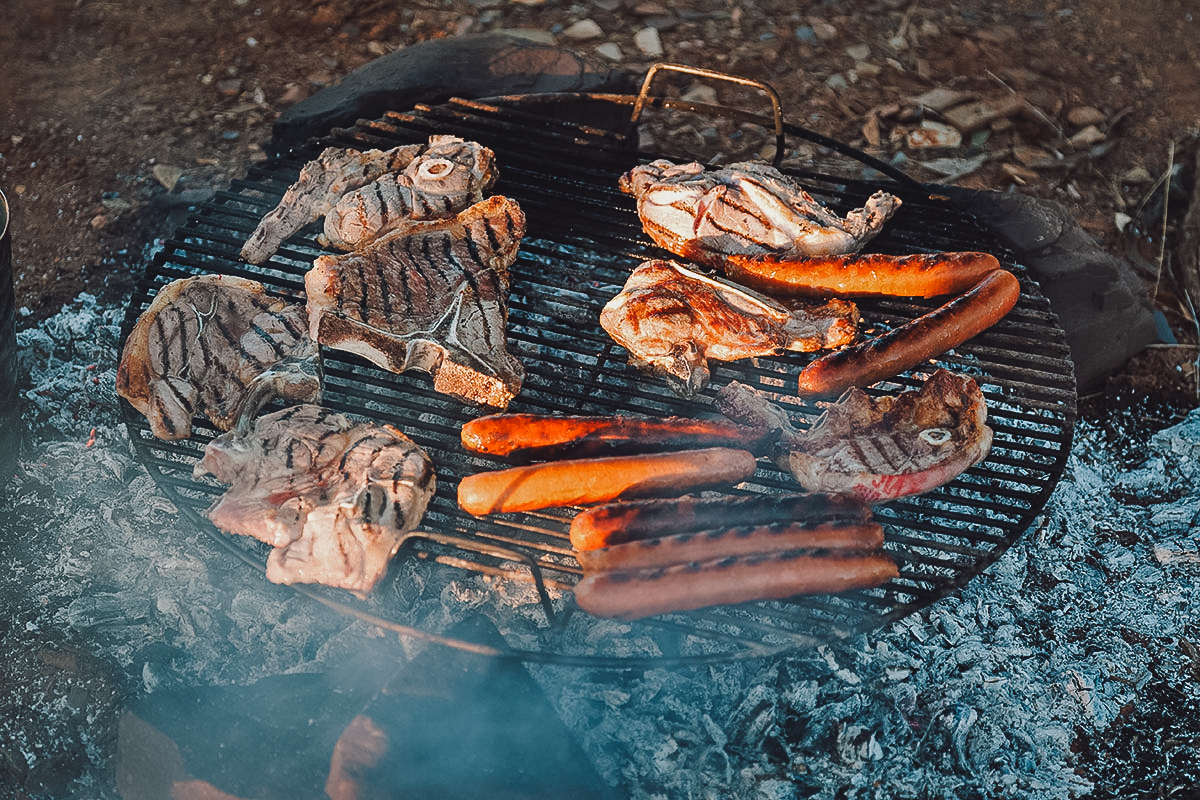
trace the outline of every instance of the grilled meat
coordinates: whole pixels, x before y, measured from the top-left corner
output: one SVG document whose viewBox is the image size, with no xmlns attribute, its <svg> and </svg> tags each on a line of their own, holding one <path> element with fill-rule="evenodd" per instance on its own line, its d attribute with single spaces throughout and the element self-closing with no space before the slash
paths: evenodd
<svg viewBox="0 0 1200 800">
<path fill-rule="evenodd" d="M 318 401 L 321 394 L 320 362 L 316 344 L 307 336 L 307 319 L 303 307 L 267 295 L 261 283 L 232 276 L 206 275 L 177 280 L 163 287 L 137 321 L 126 342 L 117 374 L 117 392 L 147 418 L 154 435 L 164 440 L 183 439 L 190 436 L 194 414 L 205 414 L 220 430 L 229 430 L 239 422 L 252 417 L 264 403 L 276 396 L 294 402 Z"/>
<path fill-rule="evenodd" d="M 433 374 L 435 390 L 490 407 L 505 408 L 521 388 L 525 369 L 506 349 L 509 280 L 508 269 L 516 257 L 526 221 L 516 201 L 495 195 L 450 219 L 410 224 L 351 254 L 318 257 L 306 277 L 311 336 L 322 344 L 360 355 L 395 373 L 415 368 Z"/>
<path fill-rule="evenodd" d="M 359 188 L 386 174 L 400 171 L 410 164 L 426 146 L 421 144 L 400 146 L 386 151 L 374 149 L 365 151 L 332 147 L 325 149 L 318 158 L 304 165 L 300 171 L 297 181 L 288 188 L 276 208 L 264 216 L 241 250 L 241 257 L 250 263 L 259 264 L 268 260 L 285 240 L 305 226 L 327 214 L 346 193 Z"/>
<path fill-rule="evenodd" d="M 870 504 L 927 492 L 949 481 L 987 456 L 992 439 L 984 396 L 973 379 L 938 368 L 918 390 L 908 390 L 895 395 L 871 397 L 857 387 L 849 390 L 806 431 L 796 431 L 764 394 L 742 384 L 728 384 L 718 395 L 718 407 L 727 415 L 746 424 L 762 424 L 782 430 L 774 461 L 808 491 L 850 494 Z"/>
<path fill-rule="evenodd" d="M 400 174 L 390 173 L 343 196 L 326 215 L 323 236 L 317 238 L 322 244 L 344 250 L 353 250 L 412 220 L 448 218 L 481 200 L 498 176 L 492 151 L 478 144 L 447 135 L 430 136 L 428 148 L 408 164 Z"/>
<path fill-rule="evenodd" d="M 790 309 L 772 300 L 721 279 L 706 276 L 669 261 L 651 260 L 634 269 L 621 291 L 602 309 L 600 323 L 613 339 L 629 352 L 632 365 L 666 377 L 673 390 L 685 396 L 693 395 L 709 383 L 708 359 L 728 361 L 792 351 L 807 352 L 846 345 L 855 338 L 858 309 L 848 301 L 834 300 L 818 305 Z"/>
<path fill-rule="evenodd" d="M 377 584 L 407 533 L 418 525 L 436 488 L 435 472 L 426 453 L 399 430 L 387 425 L 353 423 L 345 416 L 311 404 L 294 406 L 258 418 L 244 436 L 236 432 L 225 433 L 209 443 L 195 469 L 196 478 L 209 473 L 229 487 L 207 512 L 208 518 L 221 530 L 258 539 L 273 547 L 267 559 L 266 576 L 275 583 L 318 583 L 350 590 L 363 597 Z"/>
<path fill-rule="evenodd" d="M 841 218 L 816 201 L 796 183 L 769 165 L 745 161 L 711 172 L 696 162 L 678 165 L 663 159 L 633 168 L 620 179 L 619 188 L 637 198 L 638 213 L 645 231 L 655 243 L 678 255 L 719 268 L 725 256 L 773 253 L 788 256 L 824 255 L 856 252 L 878 232 L 902 202 L 884 191 L 873 194 L 864 205 Z"/>
</svg>

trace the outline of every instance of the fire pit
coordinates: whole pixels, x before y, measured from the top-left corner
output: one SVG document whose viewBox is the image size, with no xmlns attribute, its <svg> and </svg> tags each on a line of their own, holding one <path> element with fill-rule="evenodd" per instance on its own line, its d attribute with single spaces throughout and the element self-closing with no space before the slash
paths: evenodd
<svg viewBox="0 0 1200 800">
<path fill-rule="evenodd" d="M 904 617 L 955 591 L 1002 555 L 1041 512 L 1066 464 L 1076 415 L 1074 384 L 1067 342 L 1037 284 L 982 226 L 938 192 L 867 156 L 776 118 L 708 106 L 708 113 L 726 114 L 831 147 L 881 175 L 869 180 L 811 171 L 792 171 L 813 195 L 840 213 L 855 207 L 880 187 L 902 198 L 905 207 L 871 249 L 896 253 L 950 250 L 990 251 L 1022 279 L 1022 300 L 1001 324 L 936 363 L 976 377 L 984 392 L 995 437 L 989 459 L 933 493 L 878 508 L 901 577 L 878 590 L 668 615 L 597 636 L 596 621 L 574 609 L 569 590 L 581 573 L 565 536 L 572 510 L 475 519 L 457 509 L 454 489 L 465 474 L 501 464 L 462 452 L 457 431 L 476 411 L 434 393 L 424 378 L 387 373 L 349 355 L 325 353 L 326 406 L 397 425 L 429 452 L 438 468 L 439 490 L 421 527 L 403 545 L 389 581 L 367 604 L 310 586 L 296 588 L 321 603 L 402 633 L 476 650 L 478 643 L 445 638 L 414 623 L 402 601 L 405 576 L 431 562 L 466 569 L 524 589 L 535 629 L 505 654 L 527 661 L 627 667 L 645 663 L 721 661 L 774 654 L 845 637 Z M 598 326 L 599 311 L 639 261 L 660 255 L 644 238 L 631 201 L 617 189 L 617 178 L 635 163 L 672 154 L 637 152 L 631 131 L 607 131 L 561 118 L 565 111 L 609 118 L 665 104 L 642 95 L 531 95 L 421 106 L 341 129 L 256 168 L 203 206 L 155 256 L 129 303 L 125 333 L 161 285 L 176 278 L 205 273 L 241 275 L 261 281 L 281 296 L 301 297 L 304 273 L 321 250 L 311 229 L 259 268 L 244 264 L 237 251 L 263 214 L 274 207 L 303 164 L 329 145 L 366 149 L 421 142 L 436 132 L 478 141 L 495 151 L 502 175 L 494 191 L 517 199 L 528 217 L 528 232 L 513 270 L 509 347 L 528 367 L 525 389 L 509 411 L 696 415 L 716 388 L 734 379 L 766 391 L 796 413 L 815 418 L 820 408 L 795 402 L 788 390 L 806 357 L 787 356 L 718 367 L 707 397 L 686 402 L 626 365 L 626 356 Z M 181 512 L 238 558 L 260 571 L 266 551 L 253 542 L 219 534 L 202 515 L 222 487 L 191 479 L 192 466 L 216 430 L 203 428 L 187 442 L 165 443 L 152 437 L 142 417 L 125 405 L 125 419 L 139 457 Z M 868 327 L 892 327 L 932 309 L 934 301 L 882 300 L 860 305 Z M 764 466 L 742 492 L 777 492 L 795 489 L 791 477 Z M 871 390 L 883 394 L 920 384 L 932 365 Z M 624 640 L 615 650 L 610 635 Z"/>
</svg>

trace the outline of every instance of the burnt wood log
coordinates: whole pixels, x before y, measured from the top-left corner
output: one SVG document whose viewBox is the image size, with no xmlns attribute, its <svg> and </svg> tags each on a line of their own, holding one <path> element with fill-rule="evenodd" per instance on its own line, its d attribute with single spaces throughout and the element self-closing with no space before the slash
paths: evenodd
<svg viewBox="0 0 1200 800">
<path fill-rule="evenodd" d="M 565 49 L 505 34 L 486 34 L 421 42 L 376 59 L 347 75 L 340 83 L 320 91 L 283 111 L 272 127 L 272 144 L 277 155 L 335 127 L 349 127 L 360 119 L 377 119 L 387 111 L 406 110 L 418 104 L 442 103 L 454 96 L 469 99 L 513 94 L 575 92 L 635 92 L 638 77 Z"/>
</svg>

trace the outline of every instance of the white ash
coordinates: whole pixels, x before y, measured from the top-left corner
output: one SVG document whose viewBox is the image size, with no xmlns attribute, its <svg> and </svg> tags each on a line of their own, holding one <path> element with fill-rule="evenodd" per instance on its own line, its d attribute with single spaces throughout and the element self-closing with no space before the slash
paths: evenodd
<svg viewBox="0 0 1200 800">
<path fill-rule="evenodd" d="M 946 600 L 883 630 L 779 658 L 688 668 L 626 671 L 535 665 L 529 668 L 602 775 L 623 797 L 654 798 L 1073 797 L 1091 790 L 1072 748 L 1084 732 L 1104 732 L 1153 676 L 1175 675 L 1190 662 L 1184 642 L 1200 613 L 1197 511 L 1200 495 L 1200 411 L 1149 441 L 1144 462 L 1126 469 L 1094 427 L 1081 423 L 1066 472 L 1038 524 L 983 575 Z M 22 454 L 20 474 L 0 513 L 19 512 L 29 532 L 2 585 L 14 627 L 32 632 L 59 631 L 113 665 L 139 693 L 191 685 L 246 684 L 271 675 L 322 670 L 354 653 L 385 651 L 400 662 L 431 646 L 341 616 L 254 574 L 183 519 L 133 457 L 113 393 L 120 315 L 84 295 L 71 309 L 20 335 L 31 441 Z M 424 561 L 399 561 L 392 596 L 371 599 L 368 609 L 396 605 L 410 610 L 401 622 L 437 632 L 472 614 L 487 614 L 518 648 L 536 648 L 548 634 L 530 583 L 498 580 Z M 624 639 L 622 623 L 574 618 L 572 625 L 616 655 L 642 655 L 654 643 Z M 61 705 L 31 703 L 29 712 L 53 729 Z M 103 776 L 104 730 L 84 736 Z M 54 743 L 29 746 L 27 760 L 48 759 Z M 37 736 L 4 731 L 10 741 L 41 742 Z"/>
</svg>

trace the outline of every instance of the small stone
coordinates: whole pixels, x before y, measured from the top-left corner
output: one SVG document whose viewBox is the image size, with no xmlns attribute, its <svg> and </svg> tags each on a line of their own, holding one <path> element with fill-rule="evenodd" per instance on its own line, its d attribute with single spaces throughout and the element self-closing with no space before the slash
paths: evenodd
<svg viewBox="0 0 1200 800">
<path fill-rule="evenodd" d="M 831 76 L 825 81 L 825 85 L 829 88 L 835 90 L 840 90 L 848 88 L 849 82 L 845 75 L 839 73 Z"/>
<path fill-rule="evenodd" d="M 610 61 L 617 62 L 623 60 L 623 53 L 620 48 L 616 43 L 609 42 L 599 45 L 594 49 L 597 54 Z"/>
<path fill-rule="evenodd" d="M 1013 148 L 1012 155 L 1022 165 L 1028 167 L 1038 164 L 1048 162 L 1053 158 L 1050 152 L 1041 148 L 1025 145 L 1021 145 Z"/>
<path fill-rule="evenodd" d="M 220 93 L 226 96 L 235 96 L 240 92 L 243 82 L 239 79 L 227 79 L 216 82 L 217 88 Z"/>
<path fill-rule="evenodd" d="M 1072 108 L 1067 113 L 1067 120 L 1072 127 L 1079 128 L 1084 128 L 1088 126 L 1097 126 L 1101 124 L 1106 120 L 1106 116 L 1100 110 L 1090 106 L 1081 106 Z"/>
<path fill-rule="evenodd" d="M 1120 177 L 1120 182 L 1126 184 L 1141 185 L 1150 184 L 1155 180 L 1146 167 L 1142 165 L 1138 165 L 1123 172 Z"/>
<path fill-rule="evenodd" d="M 997 98 L 969 103 L 949 109 L 944 115 L 947 122 L 963 132 L 971 132 L 1008 117 L 1022 110 L 1025 106 L 1025 99 L 1019 95 L 1007 95 Z"/>
<path fill-rule="evenodd" d="M 183 174 L 182 168 L 176 166 L 164 164 L 155 164 L 152 169 L 153 174 L 160 184 L 169 192 L 173 191 L 179 180 Z"/>
<path fill-rule="evenodd" d="M 802 42 L 809 43 L 815 43 L 817 40 L 817 36 L 813 28 L 808 25 L 802 25 L 795 30 L 794 33 L 795 38 Z"/>
<path fill-rule="evenodd" d="M 1105 140 L 1105 136 L 1096 125 L 1089 125 L 1068 138 L 1067 143 L 1073 147 L 1085 147 L 1093 145 Z"/>
<path fill-rule="evenodd" d="M 923 121 L 921 126 L 909 132 L 905 138 L 907 146 L 912 149 L 951 148 L 960 146 L 962 142 L 962 135 L 956 128 L 934 121 Z"/>
<path fill-rule="evenodd" d="M 635 6 L 633 10 L 634 14 L 644 17 L 659 16 L 667 16 L 671 13 L 668 7 L 658 2 L 642 2 Z"/>
<path fill-rule="evenodd" d="M 974 94 L 942 87 L 938 87 L 915 97 L 910 97 L 909 101 L 921 107 L 937 112 L 941 112 L 952 107 L 974 99 Z"/>
<path fill-rule="evenodd" d="M 718 104 L 718 96 L 716 90 L 712 87 L 707 85 L 696 83 L 688 87 L 682 95 L 682 99 L 688 102 L 714 105 Z"/>
<path fill-rule="evenodd" d="M 603 36 L 603 32 L 599 25 L 594 21 L 590 19 L 585 19 L 577 22 L 566 28 L 562 33 L 566 38 L 577 41 L 584 41 L 597 38 Z"/>
<path fill-rule="evenodd" d="M 866 44 L 858 44 L 847 47 L 845 53 L 858 63 L 864 61 L 870 56 L 870 47 Z"/>
<path fill-rule="evenodd" d="M 652 27 L 647 27 L 638 31 L 634 37 L 634 42 L 637 47 L 644 55 L 652 57 L 659 57 L 663 55 L 664 51 L 658 31 Z"/>
<path fill-rule="evenodd" d="M 828 41 L 837 37 L 838 33 L 837 28 L 830 23 L 819 20 L 810 20 L 809 24 L 817 38 L 822 41 Z"/>
</svg>

